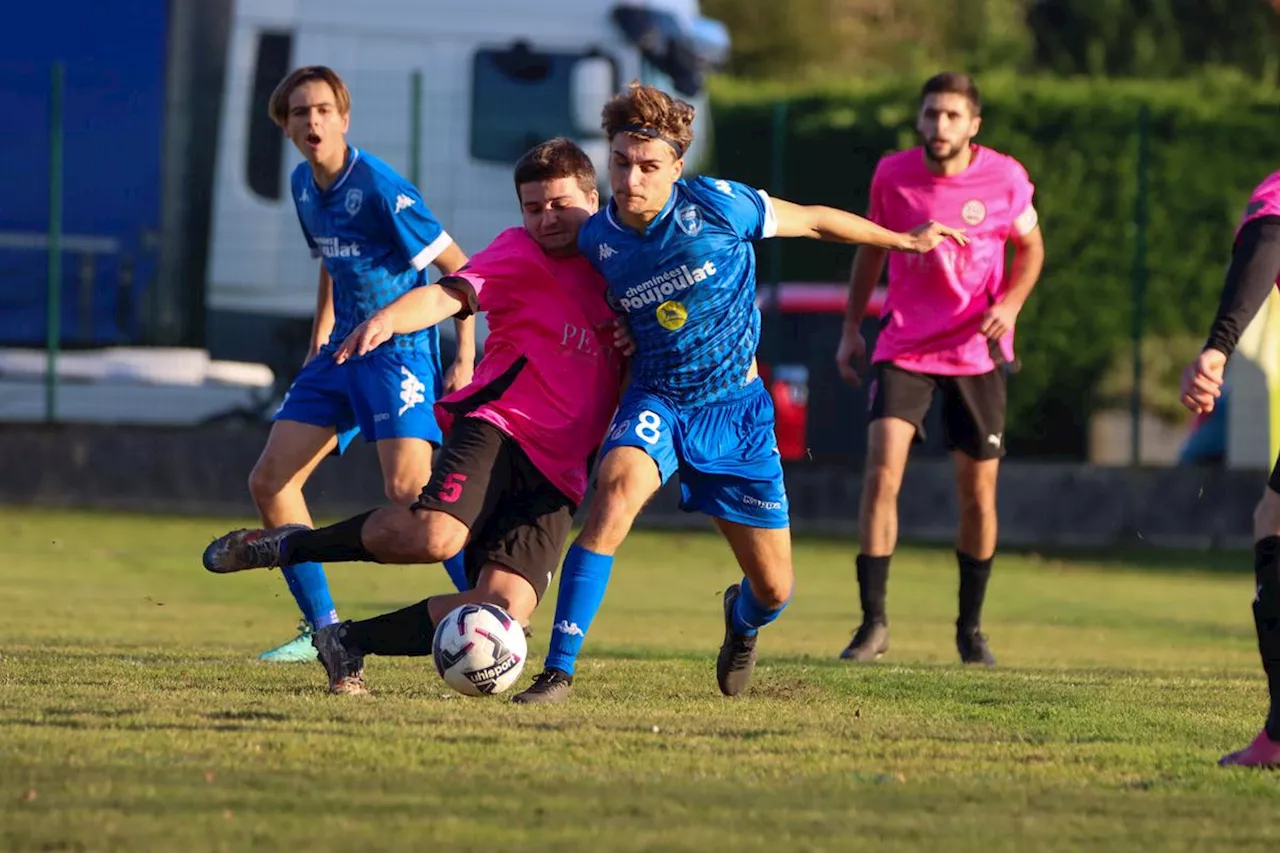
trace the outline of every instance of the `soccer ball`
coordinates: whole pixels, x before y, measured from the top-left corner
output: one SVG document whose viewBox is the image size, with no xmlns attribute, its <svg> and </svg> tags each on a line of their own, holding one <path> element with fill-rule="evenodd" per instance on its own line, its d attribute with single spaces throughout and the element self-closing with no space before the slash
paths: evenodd
<svg viewBox="0 0 1280 853">
<path fill-rule="evenodd" d="M 498 694 L 510 688 L 520 676 L 527 656 L 527 644 L 522 626 L 500 606 L 487 604 L 464 604 L 448 614 L 438 625 L 433 639 L 433 657 L 438 672 L 446 683 L 460 693 L 470 696 Z"/>
</svg>

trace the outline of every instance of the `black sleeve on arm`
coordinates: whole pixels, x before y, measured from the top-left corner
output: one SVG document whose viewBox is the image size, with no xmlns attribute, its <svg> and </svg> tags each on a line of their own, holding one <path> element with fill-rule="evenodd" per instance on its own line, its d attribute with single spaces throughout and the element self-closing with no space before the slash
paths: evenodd
<svg viewBox="0 0 1280 853">
<path fill-rule="evenodd" d="M 1280 216 L 1265 216 L 1251 221 L 1244 226 L 1238 237 L 1216 315 L 1205 347 L 1218 350 L 1228 356 L 1232 354 L 1242 334 L 1266 300 L 1280 275 Z"/>
<path fill-rule="evenodd" d="M 437 283 L 440 286 L 448 289 L 459 296 L 465 305 L 453 316 L 457 319 L 464 319 L 476 313 L 479 307 L 476 293 L 470 283 L 464 278 L 453 275 L 448 275 L 441 278 Z"/>
</svg>

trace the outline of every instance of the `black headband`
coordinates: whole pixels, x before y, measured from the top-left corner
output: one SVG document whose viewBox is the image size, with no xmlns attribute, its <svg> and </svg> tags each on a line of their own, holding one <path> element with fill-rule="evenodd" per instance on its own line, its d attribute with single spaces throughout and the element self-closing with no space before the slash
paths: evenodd
<svg viewBox="0 0 1280 853">
<path fill-rule="evenodd" d="M 632 124 L 619 128 L 619 132 L 629 133 L 663 141 L 671 147 L 679 158 L 683 156 L 684 151 L 683 147 L 675 141 L 667 137 L 650 127 Z"/>
</svg>

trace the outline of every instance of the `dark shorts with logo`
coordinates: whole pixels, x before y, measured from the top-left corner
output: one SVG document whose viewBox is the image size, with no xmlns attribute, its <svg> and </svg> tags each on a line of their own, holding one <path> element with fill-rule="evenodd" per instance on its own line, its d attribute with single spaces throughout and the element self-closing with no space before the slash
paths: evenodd
<svg viewBox="0 0 1280 853">
<path fill-rule="evenodd" d="M 916 429 L 918 442 L 925 439 L 924 421 L 936 394 L 942 394 L 944 439 L 948 449 L 960 451 L 977 460 L 995 459 L 1004 456 L 1004 434 L 1007 403 L 1007 376 L 1002 367 L 980 375 L 958 376 L 921 373 L 901 368 L 887 361 L 873 365 L 868 393 L 869 419 L 896 418 L 912 424 Z"/>
<path fill-rule="evenodd" d="M 445 512 L 465 524 L 471 532 L 465 554 L 468 577 L 474 585 L 484 564 L 496 563 L 528 579 L 540 600 L 557 570 L 577 506 L 540 472 L 516 441 L 488 422 L 471 417 L 458 417 L 433 470 L 431 478 L 412 509 Z"/>
</svg>

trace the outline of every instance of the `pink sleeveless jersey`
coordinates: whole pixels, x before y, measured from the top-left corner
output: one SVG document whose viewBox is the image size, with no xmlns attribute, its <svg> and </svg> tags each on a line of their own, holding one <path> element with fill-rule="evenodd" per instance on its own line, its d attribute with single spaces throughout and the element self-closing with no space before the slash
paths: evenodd
<svg viewBox="0 0 1280 853">
<path fill-rule="evenodd" d="M 547 479 L 575 503 L 581 503 L 587 489 L 588 459 L 599 448 L 618 403 L 624 360 L 612 345 L 616 316 L 606 300 L 605 282 L 581 255 L 564 258 L 548 256 L 522 227 L 505 230 L 453 277 L 467 280 L 475 292 L 479 310 L 486 312 L 489 332 L 472 384 L 439 400 L 435 412 L 446 435 L 458 415 L 486 420 L 513 438 Z"/>
<path fill-rule="evenodd" d="M 955 177 L 936 176 L 928 170 L 921 147 L 888 155 L 879 162 L 872 180 L 868 219 L 896 231 L 906 231 L 930 220 L 965 230 L 971 242 L 964 248 L 948 240 L 927 254 L 890 253 L 887 292 L 873 362 L 888 362 L 913 371 L 946 375 L 977 375 L 996 369 L 998 361 L 1013 360 L 1013 331 L 995 345 L 979 332 L 984 312 L 1004 295 L 1006 242 L 1035 228 L 1034 188 L 1020 162 L 986 147 L 976 146 L 969 167 Z"/>
</svg>

